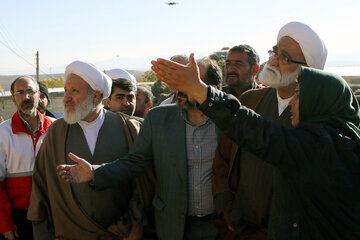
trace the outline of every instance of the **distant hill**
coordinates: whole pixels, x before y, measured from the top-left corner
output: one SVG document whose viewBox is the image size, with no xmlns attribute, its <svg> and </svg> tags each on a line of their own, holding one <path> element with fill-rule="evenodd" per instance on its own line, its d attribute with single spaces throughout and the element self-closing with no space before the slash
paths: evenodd
<svg viewBox="0 0 360 240">
<path fill-rule="evenodd" d="M 5 91 L 9 91 L 10 89 L 11 83 L 18 77 L 22 75 L 0 75 L 0 84 Z M 41 81 L 45 79 L 48 79 L 52 77 L 55 78 L 60 78 L 65 73 L 57 73 L 55 74 L 51 74 L 47 75 L 43 74 L 39 76 L 40 80 Z M 144 73 L 144 71 L 132 70 L 126 70 L 130 73 L 134 75 L 136 79 L 142 78 L 142 76 Z M 35 78 L 37 76 L 33 75 L 29 75 Z"/>
</svg>

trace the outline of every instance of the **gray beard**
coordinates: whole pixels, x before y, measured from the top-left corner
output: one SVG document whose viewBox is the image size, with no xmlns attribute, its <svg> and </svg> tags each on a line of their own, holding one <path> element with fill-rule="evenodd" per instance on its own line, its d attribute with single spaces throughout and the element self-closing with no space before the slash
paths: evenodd
<svg viewBox="0 0 360 240">
<path fill-rule="evenodd" d="M 272 87 L 277 89 L 282 87 L 286 87 L 296 82 L 298 75 L 300 71 L 300 66 L 293 72 L 282 75 L 281 75 L 279 70 L 276 68 L 267 64 L 266 64 L 264 68 L 261 72 L 259 76 L 259 81 L 265 85 Z M 268 70 L 271 69 L 272 71 Z"/>
<path fill-rule="evenodd" d="M 38 107 L 38 103 L 35 101 L 33 101 L 33 107 L 30 109 L 24 109 L 23 106 L 20 106 L 20 110 L 22 114 L 23 113 L 25 115 L 29 116 L 33 115 L 37 108 Z"/>
<path fill-rule="evenodd" d="M 67 110 L 65 106 L 64 107 L 64 121 L 69 124 L 74 124 L 86 118 L 91 112 L 95 110 L 96 107 L 92 100 L 92 93 L 88 95 L 88 96 L 83 102 L 77 105 L 75 105 L 74 112 L 71 112 Z"/>
</svg>

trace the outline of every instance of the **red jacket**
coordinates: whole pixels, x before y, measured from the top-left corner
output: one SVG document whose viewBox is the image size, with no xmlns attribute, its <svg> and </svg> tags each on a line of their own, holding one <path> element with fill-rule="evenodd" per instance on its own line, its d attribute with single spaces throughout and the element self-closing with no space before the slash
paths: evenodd
<svg viewBox="0 0 360 240">
<path fill-rule="evenodd" d="M 39 112 L 38 113 L 41 118 L 41 125 L 35 138 L 32 133 L 28 131 L 24 124 L 21 120 L 17 111 L 12 118 L 0 124 L 0 233 L 17 230 L 17 227 L 14 223 L 12 217 L 12 208 L 27 210 L 29 205 L 32 183 L 32 174 L 35 157 L 45 136 L 45 134 L 53 119 L 47 117 Z"/>
</svg>

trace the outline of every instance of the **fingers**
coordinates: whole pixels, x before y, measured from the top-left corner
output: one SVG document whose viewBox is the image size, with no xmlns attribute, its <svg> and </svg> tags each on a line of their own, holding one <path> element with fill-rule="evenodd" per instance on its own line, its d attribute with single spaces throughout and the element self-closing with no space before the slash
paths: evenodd
<svg viewBox="0 0 360 240">
<path fill-rule="evenodd" d="M 58 175 L 62 177 L 66 182 L 73 183 L 74 181 L 73 177 L 71 175 L 70 171 L 66 170 L 60 170 L 62 171 L 58 171 Z"/>
<path fill-rule="evenodd" d="M 189 60 L 190 66 L 196 66 L 197 64 L 195 60 L 194 53 L 191 53 L 189 57 Z"/>
<path fill-rule="evenodd" d="M 70 169 L 72 165 L 67 165 L 63 164 L 65 165 L 58 165 L 57 168 L 58 171 L 63 170 L 68 170 L 66 171 L 70 170 Z"/>
<path fill-rule="evenodd" d="M 78 163 L 81 163 L 81 160 L 84 160 L 80 158 L 74 154 L 70 152 L 68 155 L 70 159 Z"/>
</svg>

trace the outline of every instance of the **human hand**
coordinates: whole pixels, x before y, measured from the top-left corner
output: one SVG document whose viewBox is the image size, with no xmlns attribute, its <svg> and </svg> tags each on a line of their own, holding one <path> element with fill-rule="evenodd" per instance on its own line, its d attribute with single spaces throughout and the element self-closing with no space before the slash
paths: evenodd
<svg viewBox="0 0 360 240">
<path fill-rule="evenodd" d="M 16 230 L 15 231 L 11 231 L 3 233 L 4 237 L 6 238 L 4 239 L 11 240 L 17 240 L 15 239 L 19 238 L 19 236 Z"/>
<path fill-rule="evenodd" d="M 67 182 L 74 183 L 85 183 L 91 181 L 93 178 L 92 167 L 93 166 L 84 159 L 80 158 L 75 155 L 71 153 L 69 153 L 69 158 L 76 162 L 78 164 L 70 165 L 61 165 L 57 166 L 57 170 L 59 175 Z"/>
<path fill-rule="evenodd" d="M 126 238 L 123 239 L 125 240 L 140 240 L 142 239 L 143 231 L 143 227 L 141 226 L 132 226 L 131 231 L 128 237 Z"/>
<path fill-rule="evenodd" d="M 189 65 L 184 65 L 168 60 L 160 58 L 156 60 L 151 61 L 152 65 L 152 69 L 160 80 L 168 84 L 172 88 L 187 94 L 189 96 L 193 97 L 197 102 L 201 104 L 206 100 L 207 94 L 207 85 L 200 79 L 200 75 L 199 68 L 195 60 L 193 52 L 191 53 L 189 59 Z"/>
</svg>

